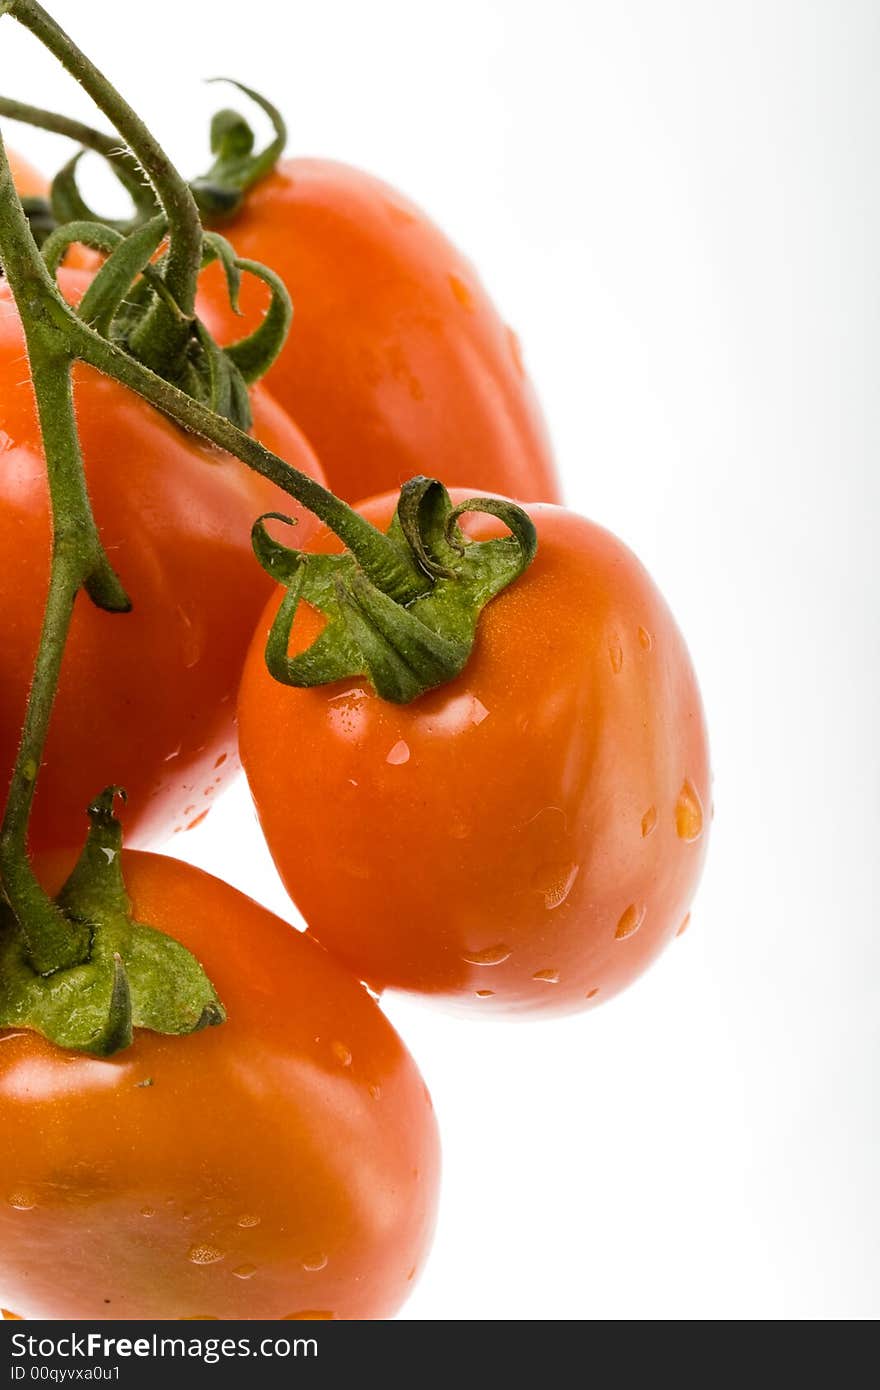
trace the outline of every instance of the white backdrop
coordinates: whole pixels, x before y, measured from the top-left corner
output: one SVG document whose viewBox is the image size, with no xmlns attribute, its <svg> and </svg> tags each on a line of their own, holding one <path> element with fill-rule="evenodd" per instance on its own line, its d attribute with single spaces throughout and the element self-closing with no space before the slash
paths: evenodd
<svg viewBox="0 0 880 1390">
<path fill-rule="evenodd" d="M 378 173 L 421 202 L 472 257 L 522 339 L 549 417 L 571 505 L 616 530 L 647 563 L 684 628 L 701 678 L 712 736 L 717 818 L 691 929 L 639 985 L 592 1016 L 542 1024 L 467 1023 L 397 998 L 386 1003 L 431 1084 L 445 1137 L 445 1185 L 434 1257 L 402 1317 L 435 1319 L 861 1317 L 878 1315 L 878 1023 L 878 601 L 874 559 L 880 449 L 878 322 L 880 9 L 869 0 L 449 1 L 327 0 L 316 6 L 151 1 L 148 24 L 131 25 L 117 0 L 48 0 L 54 12 L 117 82 L 188 171 L 206 166 L 204 129 L 218 96 L 197 79 L 227 72 L 267 92 L 287 113 L 293 152 L 341 157 Z M 241 785 L 175 850 L 291 916 Z M 88 102 L 8 19 L 0 29 L 5 92 L 89 115 Z M 13 143 L 50 169 L 70 147 L 49 136 L 13 131 Z"/>
</svg>

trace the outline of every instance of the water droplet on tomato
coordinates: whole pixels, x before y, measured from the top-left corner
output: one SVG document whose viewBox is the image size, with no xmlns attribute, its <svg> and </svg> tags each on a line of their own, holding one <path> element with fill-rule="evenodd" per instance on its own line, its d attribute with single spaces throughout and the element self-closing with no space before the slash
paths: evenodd
<svg viewBox="0 0 880 1390">
<path fill-rule="evenodd" d="M 370 1097 L 374 1100 L 378 1101 L 381 1096 L 381 1089 L 380 1085 L 374 1083 L 369 1085 L 368 1090 Z"/>
<path fill-rule="evenodd" d="M 615 931 L 615 939 L 624 939 L 634 934 L 642 925 L 645 915 L 646 908 L 631 904 L 624 912 L 620 918 Z"/>
<path fill-rule="evenodd" d="M 215 770 L 221 767 L 227 760 L 228 755 L 224 752 L 219 755 L 214 764 Z"/>
<path fill-rule="evenodd" d="M 359 686 L 348 690 L 337 696 L 333 696 L 328 702 L 327 715 L 331 730 L 335 734 L 349 741 L 356 741 L 362 734 L 367 713 L 367 692 Z"/>
<path fill-rule="evenodd" d="M 391 749 L 386 758 L 386 762 L 393 766 L 402 765 L 409 761 L 410 755 L 410 750 L 408 744 L 403 740 L 399 740 Z"/>
<path fill-rule="evenodd" d="M 156 1213 L 154 1208 L 147 1206 L 141 1208 L 140 1215 L 145 1218 L 152 1218 Z"/>
<path fill-rule="evenodd" d="M 262 1218 L 258 1215 L 249 1213 L 245 1213 L 240 1216 L 237 1223 L 240 1228 L 252 1228 L 260 1225 Z"/>
<path fill-rule="evenodd" d="M 462 307 L 471 312 L 473 308 L 473 298 L 471 290 L 465 282 L 458 276 L 454 274 L 449 274 L 449 283 L 455 298 Z"/>
<path fill-rule="evenodd" d="M 538 971 L 533 974 L 532 979 L 537 982 L 553 983 L 554 984 L 558 983 L 560 978 L 559 971 L 551 968 Z"/>
<path fill-rule="evenodd" d="M 689 911 L 682 921 L 676 932 L 677 937 L 682 935 L 687 929 L 691 920 L 691 914 Z"/>
<path fill-rule="evenodd" d="M 703 809 L 698 793 L 690 781 L 686 779 L 681 788 L 675 808 L 675 816 L 676 830 L 679 837 L 689 843 L 696 841 L 701 836 L 703 828 Z"/>
<path fill-rule="evenodd" d="M 463 960 L 471 964 L 485 966 L 492 966 L 497 965 L 507 960 L 511 954 L 510 948 L 503 944 L 497 944 L 480 950 L 463 953 Z"/>
<path fill-rule="evenodd" d="M 569 861 L 544 865 L 537 871 L 533 879 L 534 887 L 543 896 L 545 908 L 549 911 L 557 909 L 567 900 L 580 871 L 580 866 Z"/>
<path fill-rule="evenodd" d="M 29 1211 L 34 1209 L 37 1205 L 35 1196 L 26 1190 L 20 1190 L 12 1193 L 8 1198 L 8 1204 L 16 1210 L 23 1211 Z"/>
<path fill-rule="evenodd" d="M 343 1067 L 350 1067 L 352 1063 L 352 1054 L 349 1048 L 339 1041 L 334 1041 L 331 1045 L 331 1050 L 336 1058 Z"/>
<path fill-rule="evenodd" d="M 657 814 L 656 807 L 652 804 L 642 817 L 641 826 L 641 833 L 643 838 L 647 837 L 652 833 L 656 826 L 657 822 Z"/>
<path fill-rule="evenodd" d="M 207 808 L 192 820 L 186 827 L 187 831 L 190 831 L 198 827 L 208 817 L 211 807 Z"/>
<path fill-rule="evenodd" d="M 612 669 L 615 674 L 619 674 L 622 669 L 623 661 L 623 650 L 618 641 L 613 641 L 609 647 L 609 653 Z"/>
<path fill-rule="evenodd" d="M 178 746 L 171 752 L 165 756 L 164 761 L 167 762 L 171 762 L 180 756 L 181 750 L 181 746 L 179 743 Z"/>
<path fill-rule="evenodd" d="M 481 998 L 494 997 L 495 991 L 486 989 L 476 991 L 476 997 Z"/>
<path fill-rule="evenodd" d="M 595 998 L 599 992 L 599 987 L 594 987 L 586 992 L 586 998 L 589 999 Z"/>
<path fill-rule="evenodd" d="M 521 376 L 525 376 L 525 369 L 521 343 L 517 334 L 512 327 L 507 326 L 505 330 L 510 351 L 511 356 L 517 373 Z"/>
<path fill-rule="evenodd" d="M 650 632 L 640 625 L 638 631 L 638 639 L 641 646 L 646 652 L 650 652 L 653 647 L 653 638 Z"/>
<path fill-rule="evenodd" d="M 309 1256 L 303 1260 L 302 1266 L 305 1271 L 310 1272 L 317 1272 L 325 1268 L 328 1262 L 328 1257 L 324 1254 L 319 1252 Z"/>
<path fill-rule="evenodd" d="M 191 1263 L 201 1266 L 205 1266 L 220 1262 L 224 1259 L 224 1253 L 214 1246 L 205 1243 L 191 1247 L 187 1257 Z"/>
<path fill-rule="evenodd" d="M 204 647 L 204 638 L 200 628 L 195 625 L 190 617 L 182 607 L 178 605 L 177 614 L 181 627 L 181 643 L 184 662 L 187 669 L 191 669 L 197 664 L 203 653 Z"/>
<path fill-rule="evenodd" d="M 239 1266 L 232 1271 L 233 1276 L 242 1280 L 248 1280 L 256 1274 L 257 1270 L 257 1266 L 247 1263 Z"/>
</svg>

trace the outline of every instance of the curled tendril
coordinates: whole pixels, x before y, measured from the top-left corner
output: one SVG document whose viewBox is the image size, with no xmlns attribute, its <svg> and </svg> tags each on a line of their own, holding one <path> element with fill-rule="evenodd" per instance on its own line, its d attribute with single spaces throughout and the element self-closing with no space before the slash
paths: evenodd
<svg viewBox="0 0 880 1390">
<path fill-rule="evenodd" d="M 216 77 L 211 82 L 227 82 L 252 100 L 270 119 L 275 135 L 263 150 L 254 154 L 255 139 L 249 123 L 236 110 L 224 109 L 216 113 L 211 122 L 211 150 L 216 159 L 205 175 L 192 181 L 191 188 L 204 218 L 213 225 L 229 220 L 241 206 L 245 192 L 255 183 L 269 173 L 282 153 L 287 139 L 286 125 L 278 109 L 258 92 L 233 79 Z"/>
<path fill-rule="evenodd" d="M 368 577 L 351 554 L 314 554 L 288 547 L 268 533 L 266 521 L 290 522 L 280 513 L 267 513 L 256 521 L 251 534 L 254 551 L 263 568 L 286 588 L 267 638 L 266 660 L 269 671 L 280 683 L 304 687 L 367 676 L 382 699 L 405 704 L 459 674 L 471 653 L 480 611 L 530 564 L 536 549 L 536 532 L 530 517 L 511 501 L 476 497 L 454 509 L 442 483 L 419 477 L 406 484 L 387 534 L 422 578 L 417 594 L 403 603 Z M 467 538 L 457 526 L 457 517 L 467 511 L 484 511 L 504 521 L 510 535 L 480 542 Z M 290 641 L 299 606 L 304 600 L 328 620 L 320 634 L 304 651 L 289 655 Z"/>
<path fill-rule="evenodd" d="M 291 299 L 280 277 L 259 262 L 237 257 L 229 241 L 214 232 L 204 234 L 203 266 L 218 260 L 222 266 L 232 307 L 237 312 L 242 275 L 249 274 L 269 287 L 270 304 L 256 329 L 230 345 L 220 348 L 200 319 L 183 314 L 171 296 L 163 276 L 165 256 L 157 256 L 167 232 L 167 218 L 160 214 L 125 234 L 116 227 L 92 220 L 78 220 L 56 228 L 45 240 L 41 251 L 51 274 L 56 274 L 69 248 L 76 243 L 90 247 L 105 258 L 78 307 L 78 316 L 104 336 L 128 348 L 154 297 L 160 297 L 188 330 L 189 350 L 173 380 L 189 394 L 247 431 L 253 423 L 247 387 L 264 376 L 283 346 L 292 317 Z"/>
<path fill-rule="evenodd" d="M 265 265 L 249 259 L 238 257 L 230 243 L 216 232 L 205 233 L 204 265 L 219 259 L 224 270 L 231 307 L 239 314 L 239 297 L 242 273 L 250 275 L 266 285 L 270 293 L 270 303 L 257 328 L 249 334 L 224 348 L 224 352 L 241 374 L 246 383 L 252 384 L 263 376 L 276 359 L 286 340 L 293 314 L 293 307 L 288 290 L 279 276 Z"/>
</svg>

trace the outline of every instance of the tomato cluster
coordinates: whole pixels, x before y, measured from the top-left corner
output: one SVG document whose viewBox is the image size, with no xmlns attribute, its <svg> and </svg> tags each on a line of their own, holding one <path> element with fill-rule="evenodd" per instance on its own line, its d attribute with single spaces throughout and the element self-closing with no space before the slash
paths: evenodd
<svg viewBox="0 0 880 1390">
<path fill-rule="evenodd" d="M 472 268 L 418 209 L 380 181 L 337 163 L 288 159 L 255 185 L 225 232 L 239 254 L 273 266 L 295 300 L 295 325 L 264 385 L 251 388 L 254 435 L 312 479 L 323 479 L 383 531 L 393 522 L 400 485 L 413 475 L 441 476 L 456 504 L 479 492 L 525 503 L 539 541 L 535 561 L 481 616 L 473 654 L 459 675 L 405 705 L 381 700 L 367 677 L 296 689 L 270 675 L 264 649 L 285 594 L 252 558 L 251 525 L 262 512 L 293 514 L 299 547 L 330 556 L 343 545 L 281 491 L 221 451 L 186 435 L 139 397 L 84 365 L 75 370 L 74 397 L 86 478 L 102 540 L 133 604 L 125 616 L 78 599 L 29 833 L 41 882 L 55 892 L 82 836 L 83 809 L 102 784 L 124 784 L 126 842 L 146 847 L 199 823 L 242 759 L 269 849 L 308 930 L 301 935 L 222 883 L 166 856 L 127 850 L 122 861 L 134 917 L 183 942 L 204 965 L 226 1007 L 228 1022 L 185 1039 L 138 1031 L 132 1046 L 107 1060 L 65 1052 L 30 1030 L 0 1032 L 0 1293 L 23 1318 L 377 1318 L 394 1314 L 428 1252 L 436 1204 L 440 1152 L 430 1099 L 413 1061 L 370 994 L 394 988 L 484 1013 L 535 1015 L 590 1008 L 629 984 L 685 925 L 702 866 L 711 811 L 706 729 L 692 663 L 672 615 L 641 564 L 616 537 L 561 507 L 555 466 L 517 338 L 498 315 Z M 0 286 L 0 529 L 5 559 L 0 571 L 0 771 L 10 777 L 37 647 L 52 541 L 45 459 L 15 304 Z M 218 265 L 205 271 L 197 312 L 221 342 L 242 334 Z M 323 631 L 325 616 L 300 604 L 288 651 L 303 652 Z M 266 304 L 256 280 L 242 288 L 245 327 L 259 323 Z M 475 541 L 505 534 L 494 516 L 471 514 L 462 526 Z M 92 272 L 67 268 L 59 279 L 71 303 L 81 298 Z M 42 192 L 38 175 L 15 163 L 21 193 Z"/>
</svg>

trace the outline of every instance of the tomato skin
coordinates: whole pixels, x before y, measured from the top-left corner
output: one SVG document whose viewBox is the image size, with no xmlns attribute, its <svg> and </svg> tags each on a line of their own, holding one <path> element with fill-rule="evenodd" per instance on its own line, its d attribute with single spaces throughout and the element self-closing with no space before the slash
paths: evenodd
<svg viewBox="0 0 880 1390">
<path fill-rule="evenodd" d="M 428 1250 L 434 1222 L 439 1163 L 437 1130 L 428 1092 L 407 1050 L 370 995 L 315 943 L 223 883 L 181 862 L 149 853 L 125 852 L 124 870 L 136 917 L 176 936 L 202 960 L 228 1010 L 227 1023 L 184 1039 L 138 1032 L 132 1047 L 106 1062 L 59 1050 L 32 1033 L 0 1033 L 0 1302 L 20 1317 L 43 1319 L 289 1318 L 311 1311 L 348 1319 L 388 1317 L 401 1305 Z M 46 877 L 60 881 L 56 860 Z"/>
<path fill-rule="evenodd" d="M 31 841 L 37 848 L 81 842 L 86 827 L 85 808 L 103 785 L 121 783 L 130 797 L 123 815 L 129 844 L 148 844 L 194 822 L 238 765 L 234 724 L 235 695 L 247 646 L 272 585 L 251 554 L 250 524 L 263 510 L 280 508 L 299 515 L 298 535 L 308 535 L 315 522 L 282 493 L 234 459 L 188 436 L 123 387 L 80 364 L 75 373 L 75 403 L 88 484 L 103 540 L 134 605 L 126 615 L 103 613 L 79 595 L 34 810 Z M 0 780 L 7 785 L 23 718 L 47 585 L 51 530 L 45 467 L 19 322 L 6 284 L 0 286 L 0 430 L 5 443 L 0 470 L 0 619 L 5 639 L 0 659 Z M 322 471 L 302 435 L 266 391 L 253 392 L 255 434 L 284 458 L 318 479 Z M 82 272 L 61 272 L 61 282 L 71 298 L 82 293 L 89 280 Z"/>
<path fill-rule="evenodd" d="M 263 647 L 277 597 L 268 606 L 247 660 L 239 704 L 241 754 L 266 838 L 286 887 L 316 938 L 374 988 L 395 987 L 488 1012 L 562 1013 L 591 1006 L 631 983 L 676 933 L 688 912 L 702 866 L 710 811 L 707 739 L 700 698 L 687 650 L 670 612 L 643 567 L 619 540 L 597 526 L 555 506 L 527 507 L 538 528 L 538 554 L 530 570 L 484 610 L 472 658 L 460 678 L 402 708 L 380 701 L 364 679 L 306 691 L 276 684 L 265 669 Z M 321 619 L 304 607 L 294 629 L 292 651 L 316 634 Z M 395 502 L 391 496 L 364 505 L 370 519 L 387 524 Z M 496 524 L 484 518 L 467 528 L 485 537 Z M 335 549 L 323 532 L 311 548 Z"/>
<path fill-rule="evenodd" d="M 294 304 L 294 320 L 287 343 L 267 377 L 268 385 L 313 443 L 335 492 L 351 501 L 390 489 L 419 473 L 527 499 L 558 500 L 559 488 L 546 428 L 514 334 L 501 320 L 471 265 L 422 212 L 391 187 L 364 173 L 333 161 L 290 158 L 249 192 L 242 211 L 225 231 L 240 254 L 271 265 L 288 285 Z M 264 289 L 247 276 L 243 288 L 244 321 L 232 315 L 219 266 L 203 275 L 202 305 L 209 322 L 227 341 L 255 323 L 266 301 Z"/>
<path fill-rule="evenodd" d="M 14 184 L 20 198 L 33 197 L 45 197 L 48 192 L 48 183 L 44 176 L 19 154 L 7 146 L 6 153 Z"/>
</svg>

